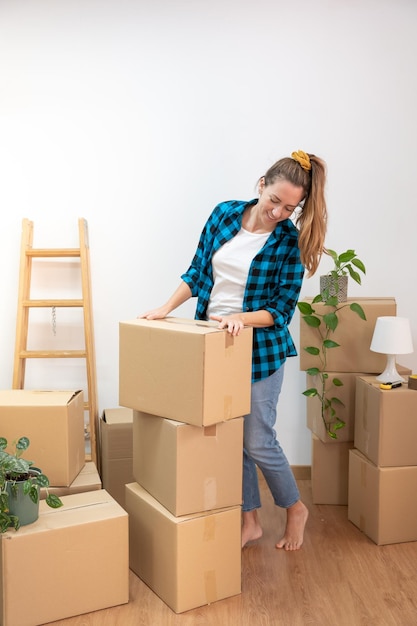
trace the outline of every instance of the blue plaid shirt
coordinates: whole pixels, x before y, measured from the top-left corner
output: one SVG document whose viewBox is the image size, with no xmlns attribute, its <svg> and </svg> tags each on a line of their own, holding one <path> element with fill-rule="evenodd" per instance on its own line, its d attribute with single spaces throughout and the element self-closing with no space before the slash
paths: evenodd
<svg viewBox="0 0 417 626">
<path fill-rule="evenodd" d="M 257 381 L 267 377 L 275 372 L 289 356 L 295 356 L 297 352 L 288 328 L 296 306 L 304 274 L 304 268 L 301 263 L 298 245 L 298 231 L 291 221 L 288 219 L 278 223 L 262 248 L 252 261 L 249 272 L 243 299 L 243 312 L 265 310 L 270 312 L 274 320 L 274 326 L 253 329 L 252 382 Z M 234 237 L 241 228 L 242 216 L 245 208 L 257 201 L 227 201 L 216 206 L 203 229 L 195 255 L 189 268 L 180 278 L 189 285 L 193 296 L 198 297 L 195 319 L 207 320 L 207 309 L 213 284 L 212 263 L 213 254 L 225 243 Z"/>
</svg>

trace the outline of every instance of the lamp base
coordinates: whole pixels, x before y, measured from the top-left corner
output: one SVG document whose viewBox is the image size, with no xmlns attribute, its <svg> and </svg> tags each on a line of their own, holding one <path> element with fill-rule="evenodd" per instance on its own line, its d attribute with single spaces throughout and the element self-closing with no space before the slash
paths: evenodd
<svg viewBox="0 0 417 626">
<path fill-rule="evenodd" d="M 376 378 L 377 381 L 382 383 L 407 382 L 398 372 L 396 366 L 396 359 L 395 355 L 387 355 L 387 362 L 385 370 L 378 376 Z"/>
</svg>

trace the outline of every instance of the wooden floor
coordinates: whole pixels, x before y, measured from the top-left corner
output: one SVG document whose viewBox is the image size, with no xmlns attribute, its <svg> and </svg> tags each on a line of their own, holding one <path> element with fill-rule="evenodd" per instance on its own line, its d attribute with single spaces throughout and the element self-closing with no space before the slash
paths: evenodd
<svg viewBox="0 0 417 626">
<path fill-rule="evenodd" d="M 417 626 L 417 542 L 378 547 L 347 520 L 347 506 L 312 505 L 310 480 L 298 480 L 301 496 L 310 511 L 303 548 L 297 552 L 286 552 L 274 549 L 274 544 L 283 528 L 285 513 L 273 505 L 269 492 L 261 481 L 263 507 L 260 512 L 265 534 L 258 543 L 245 548 L 242 555 L 242 594 L 177 616 L 138 578 L 130 571 L 130 602 L 125 605 L 55 622 L 54 626 L 273 626 Z"/>
</svg>

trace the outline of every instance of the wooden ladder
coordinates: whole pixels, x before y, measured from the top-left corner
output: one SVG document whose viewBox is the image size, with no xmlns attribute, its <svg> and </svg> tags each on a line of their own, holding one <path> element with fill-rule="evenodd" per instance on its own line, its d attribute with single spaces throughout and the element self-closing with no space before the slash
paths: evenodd
<svg viewBox="0 0 417 626">
<path fill-rule="evenodd" d="M 88 396 L 84 403 L 84 410 L 89 412 L 88 432 L 91 449 L 91 453 L 86 453 L 86 460 L 93 460 L 97 466 L 97 451 L 96 432 L 98 421 L 97 392 L 95 353 L 91 293 L 91 282 L 88 231 L 86 219 L 78 218 L 80 247 L 64 249 L 33 249 L 33 222 L 23 218 L 20 264 L 18 299 L 13 379 L 12 389 L 24 389 L 26 361 L 29 358 L 86 358 L 86 372 Z M 29 310 L 33 307 L 41 307 L 50 308 L 54 311 L 56 307 L 81 307 L 83 311 L 85 346 L 83 350 L 27 350 L 29 323 Z M 74 257 L 79 258 L 80 262 L 82 293 L 82 299 L 30 299 L 31 289 L 32 263 L 33 258 L 63 258 Z"/>
</svg>

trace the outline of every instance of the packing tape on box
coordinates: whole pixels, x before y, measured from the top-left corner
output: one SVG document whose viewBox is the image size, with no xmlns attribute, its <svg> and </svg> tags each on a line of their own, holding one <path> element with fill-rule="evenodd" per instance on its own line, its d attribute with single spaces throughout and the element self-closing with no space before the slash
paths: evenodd
<svg viewBox="0 0 417 626">
<path fill-rule="evenodd" d="M 205 591 L 207 604 L 210 604 L 218 599 L 217 587 L 216 574 L 214 570 L 209 570 L 204 572 Z"/>
<path fill-rule="evenodd" d="M 227 420 L 231 418 L 232 412 L 232 397 L 231 395 L 228 395 L 224 396 L 224 419 Z"/>
<path fill-rule="evenodd" d="M 216 531 L 216 521 L 214 515 L 210 515 L 208 516 L 207 516 L 204 522 L 203 541 L 213 541 L 215 537 Z"/>
<path fill-rule="evenodd" d="M 204 506 L 205 510 L 210 510 L 216 508 L 217 500 L 217 481 L 215 477 L 210 477 L 205 479 L 204 484 Z"/>
<path fill-rule="evenodd" d="M 232 356 L 235 338 L 228 332 L 225 332 L 225 356 L 228 357 Z"/>
<path fill-rule="evenodd" d="M 213 424 L 213 425 L 203 427 L 203 436 L 206 437 L 216 437 L 217 435 L 217 424 Z"/>
</svg>

